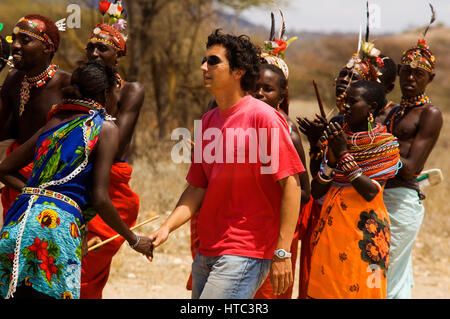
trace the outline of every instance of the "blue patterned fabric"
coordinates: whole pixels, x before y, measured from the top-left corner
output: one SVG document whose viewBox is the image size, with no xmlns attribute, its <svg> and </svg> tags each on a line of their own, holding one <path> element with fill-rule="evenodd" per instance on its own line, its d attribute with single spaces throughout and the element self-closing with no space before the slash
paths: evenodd
<svg viewBox="0 0 450 319">
<path fill-rule="evenodd" d="M 96 143 L 106 114 L 102 110 L 60 124 L 42 134 L 38 139 L 31 177 L 27 182 L 27 187 L 42 188 L 67 196 L 78 204 L 79 208 L 54 197 L 38 195 L 21 194 L 11 206 L 5 219 L 4 226 L 0 232 L 0 294 L 4 299 L 9 292 L 15 254 L 14 250 L 18 243 L 21 222 L 25 223 L 19 249 L 19 259 L 17 287 L 23 284 L 30 286 L 34 289 L 55 298 L 79 298 L 81 270 L 81 237 L 85 225 L 92 216 L 83 216 L 81 212 L 89 201 L 89 188 L 92 183 L 92 163 L 88 157 Z"/>
</svg>

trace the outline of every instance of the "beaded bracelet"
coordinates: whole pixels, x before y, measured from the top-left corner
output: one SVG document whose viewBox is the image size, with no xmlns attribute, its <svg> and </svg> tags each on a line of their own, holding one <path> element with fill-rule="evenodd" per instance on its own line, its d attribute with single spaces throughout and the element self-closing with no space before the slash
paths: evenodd
<svg viewBox="0 0 450 319">
<path fill-rule="evenodd" d="M 331 182 L 333 179 L 334 178 L 330 177 L 324 175 L 319 171 L 317 175 L 317 181 L 321 184 L 325 185 Z"/>
<path fill-rule="evenodd" d="M 354 160 L 353 156 L 349 153 L 344 153 L 346 154 L 342 155 L 338 161 L 338 163 L 343 162 L 341 161 L 346 161 L 346 159 L 350 158 Z"/>
<path fill-rule="evenodd" d="M 354 172 L 350 173 L 352 174 L 347 175 L 347 179 L 348 178 L 350 182 L 352 182 L 362 175 L 363 173 L 362 174 L 362 169 L 360 168 Z"/>
<path fill-rule="evenodd" d="M 323 166 L 322 163 L 320 167 L 320 172 L 325 176 L 328 178 L 331 177 L 334 171 L 334 168 L 328 166 L 326 161 Z"/>
</svg>

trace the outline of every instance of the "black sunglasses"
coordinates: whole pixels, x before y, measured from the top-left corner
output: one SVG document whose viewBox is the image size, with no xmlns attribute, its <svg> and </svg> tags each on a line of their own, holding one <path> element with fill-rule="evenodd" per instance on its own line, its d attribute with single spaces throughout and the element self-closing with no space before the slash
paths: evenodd
<svg viewBox="0 0 450 319">
<path fill-rule="evenodd" d="M 221 62 L 222 62 L 220 58 L 214 55 L 210 55 L 212 56 L 202 58 L 201 66 L 202 65 L 206 62 L 207 62 L 207 64 L 211 66 L 219 64 Z"/>
</svg>

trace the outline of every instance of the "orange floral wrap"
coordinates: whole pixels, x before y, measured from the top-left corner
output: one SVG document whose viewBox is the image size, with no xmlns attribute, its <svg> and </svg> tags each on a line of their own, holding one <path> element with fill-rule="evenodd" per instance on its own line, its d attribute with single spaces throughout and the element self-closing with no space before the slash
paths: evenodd
<svg viewBox="0 0 450 319">
<path fill-rule="evenodd" d="M 328 192 L 321 210 L 320 216 L 311 237 L 311 267 L 307 292 L 308 298 L 331 299 L 379 299 L 386 298 L 386 275 L 389 259 L 390 235 L 390 223 L 388 214 L 383 201 L 383 194 L 381 190 L 372 201 L 368 202 L 351 186 L 344 187 L 333 184 Z"/>
</svg>

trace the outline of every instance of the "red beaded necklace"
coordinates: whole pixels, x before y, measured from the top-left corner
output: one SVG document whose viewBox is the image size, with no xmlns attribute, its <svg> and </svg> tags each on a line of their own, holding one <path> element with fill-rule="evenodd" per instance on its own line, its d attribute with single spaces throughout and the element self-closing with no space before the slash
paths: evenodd
<svg viewBox="0 0 450 319">
<path fill-rule="evenodd" d="M 46 70 L 37 76 L 33 77 L 27 77 L 25 74 L 22 84 L 20 92 L 20 98 L 19 117 L 23 114 L 26 105 L 29 99 L 30 95 L 30 89 L 34 88 L 38 88 L 46 85 L 49 80 L 56 74 L 56 70 L 57 66 L 54 64 L 50 64 Z"/>
<path fill-rule="evenodd" d="M 51 119 L 54 115 L 62 111 L 70 110 L 71 111 L 78 111 L 88 113 L 92 110 L 95 111 L 105 111 L 103 106 L 97 102 L 91 99 L 65 99 L 62 104 L 54 105 L 47 115 L 47 121 Z"/>
</svg>

